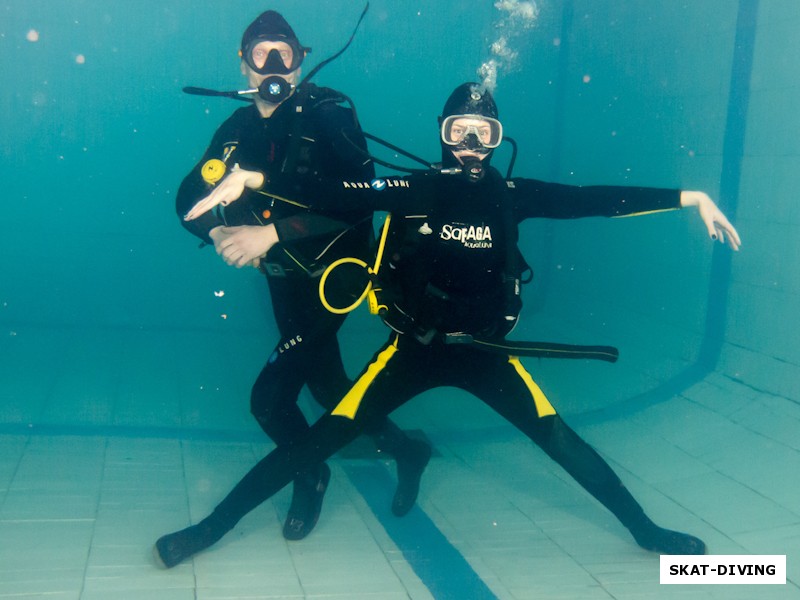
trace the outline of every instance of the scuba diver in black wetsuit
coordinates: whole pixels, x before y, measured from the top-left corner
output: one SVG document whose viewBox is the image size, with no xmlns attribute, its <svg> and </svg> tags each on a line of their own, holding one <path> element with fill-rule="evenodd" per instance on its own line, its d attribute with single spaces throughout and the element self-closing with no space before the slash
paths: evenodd
<svg viewBox="0 0 800 600">
<path fill-rule="evenodd" d="M 518 224 L 527 217 L 576 218 L 587 216 L 623 217 L 696 205 L 712 239 L 728 240 L 735 251 L 741 242 L 736 231 L 706 193 L 665 189 L 603 186 L 577 187 L 519 178 L 505 180 L 489 163 L 492 151 L 503 137 L 493 97 L 476 83 L 460 85 L 448 99 L 440 120 L 443 160 L 441 168 L 432 173 L 362 184 L 319 182 L 320 190 L 309 203 L 317 210 L 365 209 L 390 211 L 392 219 L 374 287 L 384 320 L 394 331 L 337 407 L 314 424 L 301 443 L 277 448 L 252 468 L 210 515 L 195 526 L 159 538 L 155 547 L 164 564 L 175 565 L 216 542 L 251 510 L 286 485 L 297 471 L 329 456 L 365 429 L 423 391 L 442 386 L 453 386 L 472 393 L 528 436 L 621 521 L 641 547 L 662 554 L 704 554 L 706 545 L 694 536 L 661 528 L 649 518 L 607 463 L 563 421 L 521 362 L 518 355 L 592 356 L 593 348 L 514 342 L 505 339 L 521 308 L 518 291 L 523 262 L 517 248 Z M 296 181 L 273 181 L 271 192 L 286 198 L 296 192 Z M 613 352 L 596 357 L 614 361 Z"/>
<path fill-rule="evenodd" d="M 275 317 L 281 338 L 251 390 L 251 412 L 267 435 L 278 445 L 292 445 L 309 427 L 296 401 L 305 383 L 318 403 L 330 410 L 353 384 L 345 372 L 336 335 L 345 318 L 322 309 L 317 298 L 319 276 L 326 264 L 342 256 L 368 256 L 373 234 L 369 211 L 355 211 L 330 218 L 309 213 L 297 206 L 258 193 L 264 179 L 278 174 L 289 179 L 308 176 L 371 178 L 375 169 L 341 133 L 345 128 L 362 149 L 366 146 L 352 110 L 341 105 L 346 99 L 339 91 L 299 82 L 302 59 L 310 49 L 302 46 L 288 23 L 275 11 L 264 12 L 245 31 L 241 42 L 242 70 L 256 94 L 252 105 L 236 110 L 217 130 L 205 155 L 181 184 L 175 206 L 185 228 L 216 248 L 226 262 L 237 267 L 257 266 L 266 274 Z M 399 517 L 408 512 L 416 500 L 421 474 L 432 453 L 426 442 L 409 438 L 388 419 L 369 431 L 379 449 L 396 458 L 399 483 L 391 507 Z M 283 530 L 286 539 L 302 539 L 316 524 L 331 471 L 323 461 L 308 466 L 295 476 L 293 497 Z M 209 196 L 219 199 L 223 208 L 189 221 L 184 218 L 196 203 Z M 351 286 L 343 279 L 334 294 L 345 299 Z M 192 93 L 227 94 L 189 87 Z"/>
</svg>

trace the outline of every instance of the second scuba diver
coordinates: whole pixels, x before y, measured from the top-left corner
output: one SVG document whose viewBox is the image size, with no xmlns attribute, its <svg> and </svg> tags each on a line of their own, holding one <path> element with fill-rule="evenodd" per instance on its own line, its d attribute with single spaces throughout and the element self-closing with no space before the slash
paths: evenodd
<svg viewBox="0 0 800 600">
<path fill-rule="evenodd" d="M 318 189 L 306 199 L 315 209 L 332 214 L 342 210 L 388 210 L 392 217 L 376 288 L 380 287 L 385 322 L 394 331 L 338 405 L 318 420 L 296 445 L 278 447 L 255 465 L 206 519 L 196 525 L 160 538 L 155 548 L 177 563 L 210 546 L 236 525 L 243 516 L 289 483 L 297 470 L 324 460 L 363 431 L 420 393 L 441 386 L 453 386 L 473 394 L 535 442 L 622 523 L 641 547 L 662 554 L 705 554 L 706 546 L 698 537 L 660 527 L 651 520 L 603 458 L 564 422 L 517 356 L 559 354 L 615 359 L 613 352 L 597 348 L 544 345 L 541 350 L 505 339 L 520 311 L 519 280 L 525 263 L 517 248 L 519 223 L 528 218 L 568 219 L 593 216 L 618 217 L 696 206 L 710 236 L 739 249 L 739 234 L 705 193 L 655 188 L 603 186 L 578 187 L 522 178 L 506 179 L 488 163 L 503 135 L 493 97 L 476 83 L 464 83 L 453 91 L 439 119 L 443 162 L 441 170 L 395 179 L 390 186 L 379 180 L 358 185 L 318 180 Z M 269 182 L 269 192 L 281 197 L 296 197 L 314 186 L 299 189 L 296 181 L 285 179 Z"/>
</svg>

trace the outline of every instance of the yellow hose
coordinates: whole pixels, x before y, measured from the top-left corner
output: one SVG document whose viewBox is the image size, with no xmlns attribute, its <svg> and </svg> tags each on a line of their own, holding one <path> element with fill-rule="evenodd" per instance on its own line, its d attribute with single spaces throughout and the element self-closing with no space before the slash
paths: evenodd
<svg viewBox="0 0 800 600">
<path fill-rule="evenodd" d="M 366 262 L 358 258 L 352 257 L 345 257 L 335 261 L 325 269 L 321 277 L 319 285 L 319 295 L 322 305 L 330 312 L 334 314 L 345 314 L 350 312 L 359 306 L 363 301 L 373 290 L 372 280 L 369 282 L 358 299 L 349 306 L 342 308 L 338 308 L 331 305 L 327 300 L 325 293 L 325 284 L 330 273 L 337 267 L 343 264 L 351 263 L 367 269 L 369 275 L 377 275 L 380 266 L 383 254 L 391 220 L 391 216 L 389 213 L 385 220 L 382 231 L 374 264 L 371 269 Z"/>
</svg>

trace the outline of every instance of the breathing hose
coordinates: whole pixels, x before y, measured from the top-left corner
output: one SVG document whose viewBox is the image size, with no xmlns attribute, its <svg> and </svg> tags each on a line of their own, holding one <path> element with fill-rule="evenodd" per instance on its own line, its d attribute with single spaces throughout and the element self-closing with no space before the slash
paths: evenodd
<svg viewBox="0 0 800 600">
<path fill-rule="evenodd" d="M 329 265 L 322 274 L 319 285 L 319 295 L 322 305 L 330 312 L 334 314 L 346 314 L 354 310 L 367 298 L 370 314 L 380 314 L 382 310 L 386 310 L 386 306 L 380 304 L 376 294 L 381 289 L 374 287 L 373 280 L 380 267 L 391 221 L 391 214 L 388 214 L 384 223 L 374 263 L 371 268 L 364 260 L 354 257 L 346 257 L 338 259 Z M 334 269 L 344 264 L 354 264 L 367 270 L 370 280 L 357 300 L 347 307 L 342 308 L 334 307 L 328 302 L 325 292 L 325 285 L 328 277 Z"/>
</svg>

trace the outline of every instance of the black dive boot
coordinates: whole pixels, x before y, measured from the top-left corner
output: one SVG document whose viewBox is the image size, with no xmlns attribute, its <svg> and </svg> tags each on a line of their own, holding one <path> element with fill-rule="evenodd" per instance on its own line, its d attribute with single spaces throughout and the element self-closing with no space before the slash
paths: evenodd
<svg viewBox="0 0 800 600">
<path fill-rule="evenodd" d="M 640 546 L 644 549 L 664 555 L 703 555 L 706 551 L 706 544 L 698 538 L 687 534 L 662 528 L 657 525 L 647 516 L 642 508 L 620 481 L 616 487 L 615 497 L 606 504 L 629 531 Z"/>
<path fill-rule="evenodd" d="M 658 526 L 645 516 L 643 522 L 635 526 L 629 527 L 631 533 L 638 544 L 644 549 L 664 555 L 702 555 L 706 553 L 706 544 L 698 538 L 687 534 L 662 528 Z"/>
<path fill-rule="evenodd" d="M 153 549 L 154 558 L 158 566 L 165 568 L 172 568 L 197 553 L 211 546 L 224 536 L 228 529 L 212 514 L 201 522 L 179 531 L 161 537 L 157 541 Z"/>
<path fill-rule="evenodd" d="M 394 452 L 397 470 L 398 484 L 393 499 L 391 509 L 393 514 L 399 517 L 406 515 L 416 502 L 419 491 L 421 477 L 432 455 L 432 449 L 426 441 L 410 439 L 399 449 Z"/>
<path fill-rule="evenodd" d="M 638 544 L 644 549 L 664 555 L 701 555 L 706 553 L 706 545 L 702 540 L 688 534 L 661 528 L 651 520 L 626 488 L 619 481 L 613 498 L 604 502 L 631 533 Z"/>
<path fill-rule="evenodd" d="M 294 480 L 293 494 L 291 503 L 283 529 L 283 535 L 285 539 L 295 541 L 305 538 L 313 529 L 318 521 L 324 496 L 327 489 L 331 474 L 330 468 L 324 463 L 320 463 L 317 467 L 303 474 Z"/>
</svg>

